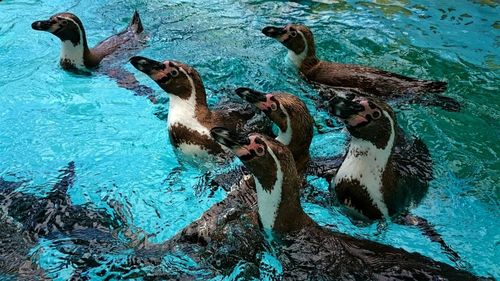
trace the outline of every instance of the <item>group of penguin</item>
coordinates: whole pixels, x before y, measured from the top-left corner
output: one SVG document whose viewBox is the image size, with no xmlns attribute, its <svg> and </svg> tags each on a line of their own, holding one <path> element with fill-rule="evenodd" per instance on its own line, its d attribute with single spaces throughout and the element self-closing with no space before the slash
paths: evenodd
<svg viewBox="0 0 500 281">
<path fill-rule="evenodd" d="M 311 161 L 309 149 L 314 133 L 314 120 L 304 102 L 294 95 L 282 92 L 265 93 L 245 87 L 235 89 L 235 94 L 266 116 L 279 129 L 277 136 L 272 135 L 266 126 L 254 125 L 250 120 L 260 115 L 234 110 L 214 110 L 209 107 L 202 79 L 193 67 L 175 60 L 158 61 L 138 55 L 128 59 L 134 67 L 154 80 L 169 96 L 168 129 L 171 144 L 182 159 L 194 159 L 195 163 L 220 165 L 235 157 L 239 158 L 250 175 L 244 176 L 223 201 L 218 203 L 168 241 L 159 246 L 150 245 L 150 249 L 186 252 L 195 261 L 206 264 L 217 273 L 228 274 L 242 259 L 256 265 L 268 237 L 281 242 L 275 253 L 283 266 L 283 279 L 288 280 L 474 280 L 481 279 L 468 272 L 420 255 L 371 241 L 347 236 L 321 227 L 304 212 L 300 203 L 301 193 Z M 331 182 L 331 191 L 349 216 L 368 221 L 395 219 L 407 214 L 408 208 L 422 200 L 432 177 L 432 161 L 427 147 L 421 140 L 407 137 L 398 126 L 395 113 L 386 101 L 402 99 L 427 105 L 439 106 L 446 110 L 459 111 L 460 105 L 453 99 L 440 95 L 448 87 L 445 82 L 420 80 L 364 66 L 334 63 L 319 60 L 316 55 L 315 44 L 311 30 L 303 25 L 289 24 L 284 27 L 264 27 L 262 34 L 278 41 L 288 49 L 288 57 L 306 80 L 321 89 L 317 99 L 325 104 L 329 113 L 344 122 L 350 137 L 347 153 L 341 159 Z M 59 13 L 46 20 L 32 22 L 32 29 L 50 32 L 62 41 L 60 64 L 64 70 L 83 72 L 95 71 L 113 64 L 113 58 L 123 57 L 123 53 L 140 49 L 144 42 L 144 30 L 139 15 L 136 11 L 128 28 L 89 49 L 84 28 L 79 18 L 72 13 Z M 155 98 L 151 91 L 140 85 L 134 77 L 121 70 L 115 64 L 104 72 L 117 80 L 119 85 L 148 96 L 155 103 Z M 257 274 L 250 267 L 248 274 L 253 277 Z"/>
</svg>

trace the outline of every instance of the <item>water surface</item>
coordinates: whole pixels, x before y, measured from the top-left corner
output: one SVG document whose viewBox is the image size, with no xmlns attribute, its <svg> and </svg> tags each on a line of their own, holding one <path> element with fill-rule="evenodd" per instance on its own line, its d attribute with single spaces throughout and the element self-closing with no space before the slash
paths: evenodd
<svg viewBox="0 0 500 281">
<path fill-rule="evenodd" d="M 455 113 L 415 105 L 398 107 L 398 122 L 406 132 L 422 138 L 429 148 L 435 163 L 435 178 L 424 202 L 412 211 L 433 223 L 446 241 L 468 262 L 474 273 L 499 277 L 500 252 L 498 246 L 500 235 L 499 211 L 500 164 L 498 160 L 500 128 L 500 52 L 500 8 L 495 0 L 440 2 L 421 0 L 403 0 L 290 2 L 276 1 L 136 1 L 108 0 L 63 1 L 3 0 L 0 5 L 0 176 L 5 179 L 30 181 L 23 187 L 35 195 L 43 195 L 54 182 L 58 170 L 72 160 L 76 163 L 76 182 L 68 192 L 74 204 L 89 203 L 112 211 L 109 203 L 115 201 L 123 205 L 128 223 L 146 233 L 152 242 L 165 241 L 226 195 L 223 191 L 196 193 L 191 187 L 197 182 L 198 171 L 185 167 L 176 172 L 180 167 L 168 142 L 165 121 L 158 118 L 156 113 L 165 111 L 166 105 L 153 105 L 146 99 L 116 86 L 115 82 L 103 76 L 82 77 L 62 71 L 58 65 L 59 41 L 53 36 L 31 30 L 30 23 L 62 11 L 70 11 L 78 15 L 85 25 L 90 46 L 127 26 L 134 9 L 139 11 L 150 38 L 148 45 L 140 54 L 160 60 L 171 59 L 189 63 L 199 71 L 204 81 L 211 105 L 238 86 L 246 86 L 265 91 L 284 90 L 303 97 L 320 125 L 327 116 L 317 111 L 306 96 L 315 94 L 285 59 L 286 51 L 280 44 L 262 35 L 260 31 L 265 25 L 283 25 L 290 22 L 304 23 L 314 31 L 318 55 L 322 59 L 347 63 L 365 64 L 419 78 L 445 80 L 450 84 L 446 94 L 463 103 L 463 111 Z M 311 204 L 304 204 L 306 210 L 318 221 L 334 229 L 424 254 L 438 260 L 451 263 L 438 247 L 412 228 L 389 224 L 385 232 L 377 234 L 376 225 L 362 228 L 354 225 L 335 208 L 324 208 Z M 42 240 L 34 251 L 34 258 L 55 280 L 66 280 L 72 273 L 72 267 L 64 267 L 63 254 L 53 247 L 54 241 Z M 328 129 L 329 133 L 316 136 L 312 148 L 313 155 L 330 155 L 344 152 L 346 135 L 341 129 Z M 137 74 L 140 82 L 153 88 L 167 102 L 166 95 L 148 78 L 126 64 L 126 69 Z M 180 262 L 171 257 L 165 257 L 171 263 Z M 318 181 L 318 188 L 326 187 Z"/>
</svg>

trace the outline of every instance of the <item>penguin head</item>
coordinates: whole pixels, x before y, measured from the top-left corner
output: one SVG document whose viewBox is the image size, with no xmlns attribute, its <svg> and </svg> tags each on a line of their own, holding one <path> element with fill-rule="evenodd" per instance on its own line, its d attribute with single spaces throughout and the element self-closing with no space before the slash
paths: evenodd
<svg viewBox="0 0 500 281">
<path fill-rule="evenodd" d="M 293 24 L 289 24 L 283 27 L 268 26 L 262 29 L 262 33 L 267 36 L 275 39 L 281 43 L 291 51 L 292 51 L 297 55 L 301 55 L 304 51 L 313 52 L 314 50 L 314 40 L 312 32 L 307 27 L 303 25 Z"/>
<path fill-rule="evenodd" d="M 391 135 L 394 134 L 396 120 L 394 112 L 389 105 L 382 101 L 372 97 L 359 96 L 354 94 L 337 95 L 330 100 L 328 106 L 329 113 L 337 117 L 343 121 L 351 135 L 356 138 L 372 142 L 379 148 L 384 148 Z"/>
<path fill-rule="evenodd" d="M 194 69 L 187 65 L 176 61 L 166 61 L 160 62 L 145 57 L 135 56 L 130 59 L 130 63 L 138 70 L 146 74 L 159 85 L 162 89 L 171 94 L 184 98 L 189 98 L 193 90 L 196 90 L 196 85 L 202 83 L 198 73 Z"/>
<path fill-rule="evenodd" d="M 248 88 L 242 87 L 235 90 L 235 93 L 247 102 L 252 104 L 258 108 L 266 114 L 282 131 L 286 131 L 287 127 L 287 116 L 289 116 L 287 110 L 280 101 L 281 99 L 281 95 L 271 93 L 267 94 Z"/>
<path fill-rule="evenodd" d="M 259 181 L 262 185 L 264 189 L 272 189 L 277 179 L 278 168 L 286 169 L 288 175 L 292 171 L 296 171 L 293 157 L 289 149 L 283 144 L 265 135 L 254 133 L 244 135 L 240 135 L 225 128 L 221 127 L 213 127 L 210 132 L 213 139 L 230 150 L 242 161 L 245 166 Z"/>
<path fill-rule="evenodd" d="M 74 45 L 78 45 L 82 40 L 85 36 L 83 25 L 79 18 L 75 15 L 67 12 L 53 15 L 47 20 L 36 21 L 32 23 L 32 28 L 35 30 L 50 32 L 56 36 L 62 41 L 71 41 Z"/>
</svg>

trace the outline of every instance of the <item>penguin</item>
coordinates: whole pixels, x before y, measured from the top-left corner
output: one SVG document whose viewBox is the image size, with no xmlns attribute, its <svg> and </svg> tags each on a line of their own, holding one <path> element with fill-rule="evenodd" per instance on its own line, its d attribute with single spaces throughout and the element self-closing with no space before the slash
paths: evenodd
<svg viewBox="0 0 500 281">
<path fill-rule="evenodd" d="M 189 65 L 175 61 L 169 61 L 159 62 L 145 57 L 135 56 L 130 59 L 130 63 L 137 69 L 147 75 L 161 87 L 170 97 L 167 124 L 171 144 L 175 147 L 178 155 L 183 161 L 203 169 L 211 168 L 213 163 L 225 164 L 233 156 L 210 136 L 210 128 L 223 125 L 236 130 L 242 130 L 256 118 L 265 122 L 255 122 L 256 126 L 248 129 L 259 129 L 271 131 L 271 124 L 257 114 L 255 110 L 247 110 L 243 107 L 221 110 L 213 110 L 208 107 L 205 89 L 201 78 L 197 71 Z"/>
<path fill-rule="evenodd" d="M 114 232 L 127 224 L 117 213 L 113 215 L 103 210 L 93 208 L 87 205 L 74 205 L 67 194 L 67 190 L 73 185 L 75 178 L 75 162 L 71 162 L 61 170 L 58 179 L 44 197 L 38 197 L 31 193 L 17 191 L 25 186 L 27 181 L 13 182 L 0 178 L 0 232 L 0 243 L 2 250 L 0 254 L 0 273 L 15 274 L 27 280 L 33 280 L 35 275 L 44 280 L 45 272 L 34 263 L 34 256 L 33 249 L 41 239 L 56 240 L 62 237 L 68 242 L 72 240 L 74 244 L 83 243 L 91 249 L 99 249 L 108 253 L 116 249 L 120 242 L 114 237 Z M 70 257 L 80 261 L 79 266 L 84 266 L 83 260 L 89 260 L 91 255 L 87 256 L 81 251 L 71 253 Z M 112 240 L 112 245 L 106 245 L 105 240 Z M 111 246 L 105 250 L 105 246 Z"/>
<path fill-rule="evenodd" d="M 408 210 L 410 206 L 418 204 L 424 197 L 428 189 L 429 181 L 433 179 L 432 159 L 426 145 L 419 138 L 409 139 L 398 126 L 396 117 L 391 107 L 384 102 L 375 98 L 352 95 L 343 96 L 338 95 L 329 102 L 329 112 L 343 121 L 351 137 L 346 155 L 332 183 L 333 188 L 340 203 L 344 205 L 351 211 L 369 220 L 374 220 L 395 217 Z"/>
<path fill-rule="evenodd" d="M 211 133 L 214 139 L 230 149 L 244 164 L 253 176 L 256 186 L 258 215 L 261 226 L 267 237 L 272 237 L 274 250 L 283 267 L 284 280 L 400 280 L 404 279 L 421 280 L 481 280 L 467 271 L 456 269 L 449 265 L 431 259 L 416 253 L 409 253 L 404 250 L 367 240 L 347 236 L 321 227 L 306 214 L 300 204 L 300 186 L 301 182 L 290 151 L 284 144 L 265 135 L 254 133 L 244 135 L 232 132 L 225 128 L 212 128 Z"/>
<path fill-rule="evenodd" d="M 305 103 L 299 98 L 290 93 L 280 92 L 263 93 L 246 87 L 236 88 L 235 93 L 247 102 L 252 104 L 264 112 L 278 127 L 279 133 L 276 139 L 287 146 L 292 152 L 299 177 L 312 176 L 325 179 L 330 182 L 343 160 L 343 155 L 327 156 L 315 157 L 311 159 L 310 154 L 310 147 L 313 137 L 314 120 Z M 304 181 L 304 194 L 308 201 L 315 199 L 320 191 L 316 189 L 311 185 Z M 316 201 L 318 204 L 322 205 L 327 202 Z"/>
<path fill-rule="evenodd" d="M 41 20 L 33 22 L 31 26 L 34 30 L 47 32 L 51 33 L 60 39 L 62 44 L 59 64 L 64 70 L 87 75 L 94 71 L 104 74 L 117 81 L 119 86 L 133 91 L 138 95 L 146 96 L 154 103 L 156 103 L 152 89 L 138 83 L 138 82 L 132 74 L 123 69 L 122 64 L 132 54 L 143 48 L 146 37 L 144 33 L 144 29 L 139 15 L 136 10 L 128 27 L 124 30 L 117 34 L 113 35 L 99 43 L 94 48 L 89 48 L 87 41 L 86 34 L 82 21 L 74 14 L 67 12 L 59 13 L 52 16 L 47 20 Z"/>
<path fill-rule="evenodd" d="M 249 88 L 242 87 L 236 89 L 235 93 L 247 102 L 252 104 L 261 110 L 277 125 L 279 132 L 276 139 L 288 147 L 292 152 L 297 170 L 298 174 L 303 176 L 307 169 L 310 159 L 309 149 L 313 138 L 313 125 L 314 121 L 304 102 L 297 97 L 291 94 L 282 92 L 263 93 Z"/>
<path fill-rule="evenodd" d="M 452 98 L 446 97 L 438 94 L 445 92 L 447 88 L 447 83 L 442 81 L 420 80 L 413 78 L 370 67 L 351 64 L 344 64 L 322 61 L 317 58 L 314 39 L 311 31 L 307 26 L 296 24 L 289 24 L 284 27 L 280 27 L 268 26 L 262 29 L 262 33 L 267 36 L 275 39 L 284 45 L 288 50 L 288 57 L 299 70 L 306 79 L 320 88 L 324 85 L 334 87 L 338 87 L 353 88 L 366 93 L 370 95 L 374 95 L 385 100 L 403 98 L 410 98 L 412 102 L 416 102 L 429 105 L 438 106 L 449 111 L 460 111 L 460 104 Z M 424 97 L 422 95 L 428 93 L 434 96 Z"/>
</svg>

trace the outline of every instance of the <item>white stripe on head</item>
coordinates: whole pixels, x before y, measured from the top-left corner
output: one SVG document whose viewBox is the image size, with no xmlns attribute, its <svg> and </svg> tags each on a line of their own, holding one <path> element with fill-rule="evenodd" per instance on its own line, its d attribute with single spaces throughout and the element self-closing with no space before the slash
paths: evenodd
<svg viewBox="0 0 500 281">
<path fill-rule="evenodd" d="M 273 229 L 275 221 L 277 216 L 278 210 L 281 200 L 282 187 L 283 181 L 283 174 L 280 162 L 272 150 L 268 145 L 267 150 L 268 152 L 274 160 L 276 164 L 277 173 L 276 174 L 276 180 L 271 191 L 268 191 L 264 189 L 258 179 L 254 176 L 256 186 L 257 194 L 257 199 L 259 216 L 264 229 L 264 230 L 268 231 Z"/>
<path fill-rule="evenodd" d="M 391 117 L 386 111 L 382 111 L 383 115 L 390 120 L 391 132 L 389 139 L 385 148 L 379 149 L 371 142 L 353 137 L 351 139 L 347 155 L 338 171 L 334 180 L 334 184 L 338 184 L 342 181 L 350 181 L 354 180 L 359 181 L 360 185 L 365 188 L 375 206 L 377 207 L 384 217 L 388 217 L 388 210 L 382 194 L 382 177 L 393 148 L 395 137 L 395 133 L 394 122 Z"/>
<path fill-rule="evenodd" d="M 62 41 L 62 46 L 60 58 L 61 60 L 65 60 L 69 62 L 73 65 L 78 69 L 86 69 L 83 58 L 84 52 L 84 48 L 82 40 L 83 40 L 83 34 L 80 25 L 72 19 L 70 18 L 60 16 L 60 17 L 73 23 L 78 27 L 79 36 L 80 40 L 75 46 L 74 43 L 69 40 Z"/>
<path fill-rule="evenodd" d="M 288 113 L 282 104 L 280 104 L 280 108 L 285 115 L 286 117 L 286 124 L 287 128 L 285 132 L 284 132 L 280 129 L 279 135 L 275 139 L 285 145 L 289 145 L 291 142 L 292 136 L 292 132 L 291 119 Z"/>
<path fill-rule="evenodd" d="M 196 90 L 194 82 L 191 77 L 182 67 L 178 67 L 179 71 L 183 73 L 187 78 L 191 87 L 191 94 L 187 100 L 172 94 L 169 94 L 169 107 L 167 123 L 169 128 L 176 124 L 180 124 L 192 130 L 199 132 L 200 134 L 210 136 L 210 133 L 207 127 L 203 126 L 196 117 Z"/>
<path fill-rule="evenodd" d="M 303 33 L 302 32 L 297 30 L 297 32 L 302 38 L 304 42 L 305 46 L 304 50 L 299 54 L 296 54 L 294 51 L 290 50 L 288 52 L 288 58 L 298 67 L 300 67 L 303 61 L 306 57 L 308 52 L 308 46 L 307 41 Z"/>
</svg>

